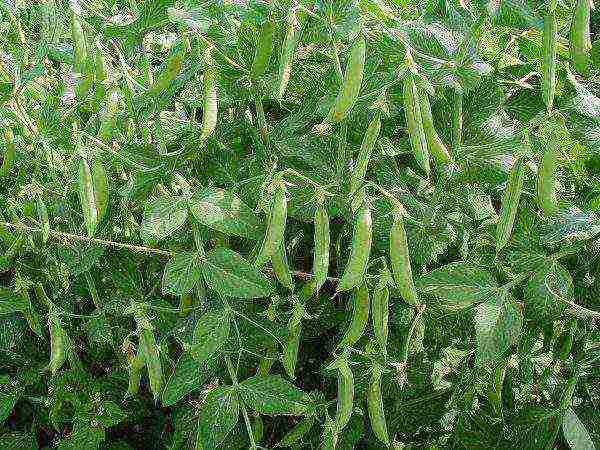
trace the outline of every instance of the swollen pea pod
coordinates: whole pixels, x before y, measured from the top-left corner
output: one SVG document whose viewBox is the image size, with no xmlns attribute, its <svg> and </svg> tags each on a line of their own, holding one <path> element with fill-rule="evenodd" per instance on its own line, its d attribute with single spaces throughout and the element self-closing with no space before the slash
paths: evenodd
<svg viewBox="0 0 600 450">
<path fill-rule="evenodd" d="M 108 203 L 108 179 L 103 165 L 98 161 L 94 161 L 91 166 L 85 158 L 81 158 L 79 164 L 78 179 L 80 203 L 82 207 L 86 227 L 89 238 L 95 234 L 97 226 L 102 219 L 106 210 Z"/>
<path fill-rule="evenodd" d="M 63 329 L 55 306 L 51 302 L 49 305 L 48 324 L 50 339 L 51 352 L 50 361 L 48 368 L 54 375 L 62 366 L 66 360 L 67 352 L 67 340 Z"/>
<path fill-rule="evenodd" d="M 326 122 L 332 124 L 338 123 L 345 119 L 357 100 L 362 85 L 366 55 L 366 41 L 363 35 L 360 35 L 352 45 L 340 91 L 326 118 Z"/>
<path fill-rule="evenodd" d="M 109 69 L 108 64 L 99 43 L 96 43 L 95 47 L 94 64 L 95 77 L 94 84 L 95 88 L 94 99 L 94 109 L 96 110 L 101 105 L 105 98 L 108 91 Z"/>
<path fill-rule="evenodd" d="M 250 74 L 252 79 L 256 79 L 264 74 L 270 61 L 273 50 L 275 33 L 276 29 L 276 24 L 274 20 L 268 18 L 261 26 L 259 32 L 259 37 L 255 52 Z"/>
<path fill-rule="evenodd" d="M 288 336 L 284 344 L 284 348 L 282 362 L 287 374 L 291 378 L 295 378 L 295 371 L 302 327 L 301 326 L 301 322 L 306 313 L 306 311 L 302 303 L 297 300 L 294 304 L 293 312 L 288 324 Z"/>
<path fill-rule="evenodd" d="M 205 51 L 204 57 L 206 66 L 203 78 L 203 119 L 200 139 L 203 140 L 210 136 L 214 133 L 216 127 L 218 116 L 218 107 L 217 68 L 211 55 L 212 48 L 208 47 Z"/>
<path fill-rule="evenodd" d="M 85 70 L 88 60 L 87 44 L 85 36 L 79 17 L 75 14 L 73 14 L 71 20 L 71 35 L 73 43 L 73 70 L 77 73 L 81 73 Z"/>
<path fill-rule="evenodd" d="M 158 399 L 162 390 L 163 382 L 162 364 L 160 358 L 158 344 L 157 346 L 153 332 L 148 326 L 141 326 L 138 331 L 139 337 L 139 344 L 143 358 L 148 370 L 148 376 L 150 383 L 150 387 L 154 395 L 155 399 Z"/>
<path fill-rule="evenodd" d="M 373 330 L 375 339 L 381 350 L 385 355 L 387 351 L 388 329 L 389 303 L 389 286 L 392 281 L 392 276 L 385 265 L 380 274 L 374 290 L 371 305 L 371 311 Z"/>
<path fill-rule="evenodd" d="M 287 201 L 285 187 L 283 180 L 279 179 L 275 181 L 266 235 L 256 260 L 255 264 L 258 268 L 266 263 L 272 256 L 283 241 L 287 217 Z"/>
<path fill-rule="evenodd" d="M 390 232 L 390 258 L 392 271 L 396 286 L 404 300 L 411 305 L 416 305 L 419 301 L 417 292 L 414 283 L 408 248 L 407 238 L 403 220 L 403 215 L 406 213 L 402 207 L 397 206 L 394 212 L 394 220 Z"/>
<path fill-rule="evenodd" d="M 144 361 L 143 356 L 140 350 L 138 349 L 137 355 L 129 358 L 128 371 L 128 393 L 132 396 L 137 395 L 139 388 L 141 378 L 142 370 L 146 365 Z"/>
<path fill-rule="evenodd" d="M 422 121 L 429 152 L 441 164 L 446 164 L 452 162 L 452 158 L 446 146 L 440 138 L 435 128 L 428 93 L 421 91 L 419 97 Z"/>
<path fill-rule="evenodd" d="M 366 174 L 370 158 L 380 133 L 381 127 L 381 119 L 377 116 L 371 120 L 363 139 L 356 164 L 351 177 L 350 186 L 350 195 L 353 196 L 362 185 Z"/>
<path fill-rule="evenodd" d="M 537 192 L 538 202 L 545 216 L 551 216 L 558 210 L 555 180 L 555 175 L 558 165 L 558 158 L 562 141 L 568 137 L 562 120 L 558 120 L 556 116 L 544 122 L 540 127 L 540 134 L 542 135 L 545 148 L 542 154 L 537 177 Z"/>
<path fill-rule="evenodd" d="M 314 219 L 314 243 L 313 270 L 315 285 L 315 293 L 319 290 L 326 280 L 328 275 L 329 263 L 330 240 L 329 217 L 325 208 L 322 199 L 315 210 Z"/>
<path fill-rule="evenodd" d="M 409 136 L 413 153 L 418 164 L 425 173 L 429 176 L 430 170 L 429 155 L 426 135 L 424 130 L 419 91 L 416 83 L 414 74 L 409 73 L 404 80 L 403 89 L 403 93 L 404 107 L 408 131 Z"/>
<path fill-rule="evenodd" d="M 275 99 L 281 102 L 285 93 L 290 78 L 294 54 L 298 39 L 297 35 L 298 23 L 296 15 L 296 10 L 292 9 L 287 17 L 286 32 L 280 56 L 277 80 L 275 90 Z"/>
<path fill-rule="evenodd" d="M 186 38 L 183 42 L 179 43 L 175 51 L 168 60 L 163 71 L 158 76 L 148 91 L 148 95 L 151 97 L 156 97 L 163 93 L 177 77 L 181 71 L 184 59 L 190 46 L 189 42 Z"/>
<path fill-rule="evenodd" d="M 369 418 L 373 432 L 378 439 L 387 446 L 389 443 L 389 439 L 383 405 L 381 391 L 381 379 L 383 371 L 382 367 L 376 363 L 372 369 L 370 382 L 367 391 L 367 402 Z"/>
<path fill-rule="evenodd" d="M 368 322 L 370 309 L 370 300 L 368 288 L 366 283 L 364 280 L 357 289 L 355 289 L 353 297 L 353 310 L 350 324 L 338 346 L 338 349 L 341 348 L 354 345 L 363 335 Z"/>
<path fill-rule="evenodd" d="M 117 124 L 116 118 L 119 108 L 119 92 L 115 87 L 110 93 L 106 99 L 105 109 L 101 115 L 101 121 L 98 136 L 101 140 L 107 143 L 112 141 Z"/>
<path fill-rule="evenodd" d="M 285 246 L 283 240 L 271 257 L 271 262 L 273 270 L 277 278 L 282 285 L 288 289 L 293 290 L 294 288 L 294 283 L 291 271 L 288 264 Z"/>
<path fill-rule="evenodd" d="M 354 400 L 354 379 L 352 371 L 349 364 L 349 358 L 346 352 L 337 362 L 338 379 L 337 406 L 335 421 L 335 428 L 338 433 L 342 431 L 346 426 L 351 418 Z"/>
<path fill-rule="evenodd" d="M 337 287 L 337 292 L 350 290 L 358 286 L 363 281 L 367 266 L 370 254 L 372 242 L 372 220 L 370 207 L 365 205 L 357 212 L 353 237 L 351 251 L 346 267 Z"/>
<path fill-rule="evenodd" d="M 502 203 L 499 220 L 496 229 L 496 250 L 499 251 L 507 244 L 511 236 L 513 228 L 521 194 L 523 190 L 523 186 L 525 175 L 525 162 L 523 157 L 519 157 L 510 172 L 507 185 L 502 198 Z"/>
<path fill-rule="evenodd" d="M 570 33 L 570 51 L 571 61 L 576 70 L 580 75 L 584 76 L 588 75 L 590 60 L 591 41 L 590 34 L 590 23 L 592 0 L 577 0 Z"/>
<path fill-rule="evenodd" d="M 550 2 L 548 10 L 544 19 L 543 42 L 543 49 L 542 72 L 541 76 L 542 96 L 548 111 L 552 110 L 553 106 L 556 88 L 557 38 L 557 26 L 555 14 L 556 4 L 556 0 Z"/>
<path fill-rule="evenodd" d="M 10 172 L 13 166 L 16 155 L 16 147 L 12 130 L 6 126 L 3 130 L 4 146 L 4 152 L 2 156 L 2 164 L 0 167 L 0 177 L 7 176 Z"/>
</svg>

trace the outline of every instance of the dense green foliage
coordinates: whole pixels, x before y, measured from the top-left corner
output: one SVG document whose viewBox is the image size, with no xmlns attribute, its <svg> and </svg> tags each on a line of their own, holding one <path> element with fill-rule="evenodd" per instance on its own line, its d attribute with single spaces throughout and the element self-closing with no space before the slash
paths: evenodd
<svg viewBox="0 0 600 450">
<path fill-rule="evenodd" d="M 592 449 L 600 447 L 600 42 L 595 39 L 600 16 L 588 0 L 248 0 L 0 0 L 0 413 L 0 449 L 244 449 L 249 448 L 394 449 Z"/>
</svg>

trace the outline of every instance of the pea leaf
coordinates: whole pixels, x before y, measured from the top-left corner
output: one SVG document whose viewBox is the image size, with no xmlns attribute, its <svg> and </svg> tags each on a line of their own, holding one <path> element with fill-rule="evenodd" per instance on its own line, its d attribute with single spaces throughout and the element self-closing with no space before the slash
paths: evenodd
<svg viewBox="0 0 600 450">
<path fill-rule="evenodd" d="M 227 437 L 238 422 L 239 414 L 239 403 L 236 390 L 229 386 L 222 386 L 216 388 L 209 392 L 200 410 L 197 442 L 202 442 L 202 448 L 205 450 L 212 450 L 218 447 Z"/>
<path fill-rule="evenodd" d="M 7 288 L 0 288 L 0 315 L 5 314 L 11 314 L 17 312 L 27 311 L 30 307 L 30 303 L 28 298 L 26 296 L 15 293 L 13 289 Z"/>
<path fill-rule="evenodd" d="M 188 211 L 185 201 L 179 198 L 170 196 L 164 196 L 152 200 L 147 203 L 145 209 L 141 232 L 142 239 L 146 242 L 165 239 L 171 235 L 181 227 L 187 219 Z"/>
<path fill-rule="evenodd" d="M 202 362 L 212 357 L 224 344 L 229 336 L 230 330 L 230 320 L 228 315 L 221 312 L 210 312 L 201 317 L 198 321 L 194 333 L 194 342 L 189 352 L 197 362 Z"/>
<path fill-rule="evenodd" d="M 182 295 L 192 291 L 196 284 L 201 280 L 202 274 L 202 266 L 203 258 L 199 253 L 193 252 L 183 252 L 175 255 L 168 261 L 165 267 L 162 283 L 163 292 L 167 294 L 178 295 Z"/>
<path fill-rule="evenodd" d="M 578 417 L 572 408 L 568 408 L 563 416 L 562 425 L 562 429 L 563 435 L 572 450 L 595 450 L 595 446 L 588 431 L 585 426 Z"/>
<path fill-rule="evenodd" d="M 167 382 L 161 397 L 163 406 L 172 406 L 180 400 L 187 394 L 199 388 L 214 374 L 216 365 L 215 361 L 211 359 L 199 362 L 189 353 L 184 353 L 179 359 L 174 369 Z"/>
<path fill-rule="evenodd" d="M 303 415 L 307 413 L 310 406 L 308 396 L 302 391 L 280 376 L 254 376 L 243 381 L 239 386 L 241 396 L 245 404 L 250 408 L 262 414 L 275 415 Z"/>
<path fill-rule="evenodd" d="M 269 295 L 273 292 L 274 288 L 273 282 L 254 267 L 239 254 L 227 248 L 215 248 L 207 254 L 206 261 L 202 268 L 205 280 L 208 286 L 222 295 L 230 297 L 245 298 L 247 299 L 265 297 Z"/>
</svg>

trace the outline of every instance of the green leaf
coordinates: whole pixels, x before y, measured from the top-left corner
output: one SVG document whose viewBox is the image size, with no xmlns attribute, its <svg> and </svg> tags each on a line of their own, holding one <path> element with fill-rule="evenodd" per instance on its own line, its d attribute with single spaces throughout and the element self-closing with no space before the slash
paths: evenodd
<svg viewBox="0 0 600 450">
<path fill-rule="evenodd" d="M 98 406 L 97 413 L 97 421 L 101 424 L 106 428 L 112 427 L 117 425 L 123 421 L 127 418 L 127 414 L 119 405 L 112 401 L 108 400 L 109 401 L 104 401 Z"/>
<path fill-rule="evenodd" d="M 165 239 L 171 235 L 181 227 L 187 219 L 188 213 L 187 205 L 183 199 L 169 196 L 165 196 L 151 200 L 147 203 L 144 212 L 144 219 L 142 224 L 141 235 L 142 239 L 146 242 Z"/>
<path fill-rule="evenodd" d="M 17 450 L 37 450 L 38 446 L 35 437 L 30 433 L 22 433 L 14 432 L 12 433 L 6 433 L 0 437 L 0 448 L 4 449 Z"/>
<path fill-rule="evenodd" d="M 255 298 L 268 297 L 274 290 L 274 286 L 273 282 L 252 265 L 239 254 L 227 248 L 215 248 L 207 254 L 206 261 L 202 268 L 205 280 L 209 287 L 224 296 L 250 299 Z"/>
<path fill-rule="evenodd" d="M 58 450 L 97 450 L 100 444 L 105 438 L 105 431 L 101 428 L 94 428 L 87 425 L 79 424 L 77 423 L 68 438 L 61 440 L 57 446 Z"/>
<path fill-rule="evenodd" d="M 419 278 L 415 283 L 418 290 L 423 293 L 433 295 L 445 303 L 449 308 L 458 309 L 464 308 L 481 301 L 485 301 L 490 294 L 497 288 L 497 283 L 489 272 L 482 268 L 474 266 L 465 262 L 456 262 L 447 265 L 426 274 Z"/>
<path fill-rule="evenodd" d="M 4 422 L 4 421 L 11 413 L 16 403 L 20 397 L 23 392 L 23 387 L 19 385 L 16 381 L 12 381 L 8 378 L 4 383 L 0 381 L 0 422 Z"/>
<path fill-rule="evenodd" d="M 500 360 L 506 350 L 518 340 L 521 331 L 523 320 L 522 314 L 514 298 L 507 292 L 498 290 L 493 297 L 477 306 L 474 318 L 477 344 L 476 351 L 476 362 L 478 366 L 489 366 Z"/>
<path fill-rule="evenodd" d="M 203 258 L 201 254 L 194 252 L 182 252 L 173 256 L 166 264 L 162 281 L 162 289 L 165 294 L 170 294 L 179 296 L 191 292 L 202 277 L 202 268 Z"/>
<path fill-rule="evenodd" d="M 562 427 L 563 435 L 572 450 L 595 450 L 595 446 L 586 427 L 577 416 L 572 408 L 568 408 L 565 413 L 562 422 Z"/>
<path fill-rule="evenodd" d="M 202 443 L 202 450 L 213 450 L 222 444 L 238 422 L 239 414 L 239 403 L 236 390 L 229 386 L 221 386 L 210 391 L 201 407 L 200 412 L 197 441 Z"/>
<path fill-rule="evenodd" d="M 530 279 L 524 289 L 525 309 L 526 316 L 541 323 L 546 323 L 557 319 L 567 307 L 565 300 L 572 302 L 574 294 L 573 280 L 569 272 L 559 262 L 552 262 L 540 268 Z"/>
<path fill-rule="evenodd" d="M 280 376 L 255 376 L 245 380 L 239 385 L 240 393 L 245 404 L 250 408 L 262 414 L 273 415 L 303 415 L 307 413 L 310 405 L 308 396 L 302 391 Z"/>
<path fill-rule="evenodd" d="M 213 359 L 206 360 L 199 362 L 190 353 L 184 353 L 179 359 L 175 368 L 168 380 L 161 397 L 162 404 L 167 407 L 175 404 L 187 394 L 194 390 L 198 389 L 214 374 L 216 364 Z"/>
<path fill-rule="evenodd" d="M 260 239 L 263 234 L 263 227 L 259 219 L 258 215 L 254 212 L 234 194 L 224 190 L 223 189 L 206 189 L 194 196 L 190 201 L 190 211 L 194 218 L 199 222 L 210 228 L 228 235 L 238 236 L 254 240 Z"/>
<path fill-rule="evenodd" d="M 0 315 L 5 314 L 12 314 L 16 312 L 21 312 L 26 311 L 30 308 L 30 304 L 29 300 L 26 296 L 15 293 L 13 289 L 0 287 Z"/>
<path fill-rule="evenodd" d="M 198 362 L 202 362 L 212 357 L 224 344 L 229 337 L 230 329 L 230 317 L 222 312 L 209 312 L 201 317 L 198 321 L 194 333 L 194 342 L 190 350 L 192 357 Z"/>
<path fill-rule="evenodd" d="M 545 232 L 540 239 L 541 243 L 547 245 L 556 245 L 563 241 L 579 241 L 592 239 L 600 233 L 600 219 L 597 214 L 590 212 L 583 212 L 576 208 L 572 208 L 561 213 L 546 227 Z"/>
</svg>

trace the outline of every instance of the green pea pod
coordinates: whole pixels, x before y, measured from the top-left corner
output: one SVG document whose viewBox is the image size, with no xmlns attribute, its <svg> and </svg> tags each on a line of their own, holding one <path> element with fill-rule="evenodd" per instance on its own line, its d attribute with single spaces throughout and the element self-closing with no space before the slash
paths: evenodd
<svg viewBox="0 0 600 450">
<path fill-rule="evenodd" d="M 525 163 L 523 158 L 518 158 L 510 172 L 507 185 L 502 198 L 502 203 L 499 220 L 496 229 L 496 250 L 499 251 L 507 244 L 510 239 L 512 232 L 521 194 L 523 189 L 525 170 Z"/>
<path fill-rule="evenodd" d="M 394 219 L 390 234 L 390 259 L 394 278 L 396 286 L 404 300 L 411 305 L 416 305 L 419 301 L 413 278 L 412 271 L 408 249 L 407 238 L 403 220 L 404 211 L 398 208 L 394 212 Z"/>
<path fill-rule="evenodd" d="M 352 45 L 340 91 L 334 103 L 327 116 L 326 122 L 333 124 L 338 123 L 345 119 L 357 100 L 362 84 L 364 73 L 364 69 L 366 54 L 366 41 L 363 35 L 360 35 Z"/>
<path fill-rule="evenodd" d="M 101 105 L 105 98 L 108 91 L 107 81 L 109 78 L 109 70 L 107 61 L 102 50 L 97 43 L 95 50 L 95 62 L 94 60 L 95 80 L 94 108 L 97 108 Z"/>
<path fill-rule="evenodd" d="M 212 58 L 211 54 L 212 48 L 208 47 L 205 52 L 205 60 L 206 68 L 204 72 L 203 85 L 203 119 L 200 139 L 203 140 L 210 136 L 214 133 L 216 127 L 218 116 L 218 103 L 217 68 Z"/>
<path fill-rule="evenodd" d="M 139 388 L 141 378 L 142 370 L 145 366 L 143 356 L 138 349 L 138 354 L 134 357 L 130 359 L 128 367 L 128 393 L 132 396 L 137 395 Z"/>
<path fill-rule="evenodd" d="M 274 20 L 268 19 L 260 26 L 258 42 L 256 47 L 251 69 L 251 76 L 253 79 L 257 79 L 265 73 L 271 58 L 273 50 L 275 33 L 276 31 L 276 24 Z"/>
<path fill-rule="evenodd" d="M 375 435 L 381 442 L 387 446 L 389 445 L 389 439 L 383 405 L 381 391 L 381 379 L 383 371 L 381 367 L 377 363 L 372 369 L 370 382 L 367 391 L 367 404 L 369 417 L 372 429 Z"/>
<path fill-rule="evenodd" d="M 540 125 L 540 136 L 545 144 L 538 170 L 537 181 L 537 192 L 538 202 L 542 210 L 547 217 L 551 216 L 558 210 L 556 188 L 555 173 L 558 167 L 558 159 L 561 146 L 568 137 L 568 133 L 562 120 L 558 120 L 554 116 Z"/>
<path fill-rule="evenodd" d="M 112 141 L 117 124 L 116 120 L 119 107 L 119 92 L 115 87 L 106 98 L 106 105 L 101 117 L 101 121 L 98 135 L 101 140 L 107 143 Z"/>
<path fill-rule="evenodd" d="M 554 352 L 557 360 L 563 362 L 565 362 L 569 355 L 571 351 L 577 329 L 577 321 L 575 318 L 571 318 L 568 323 L 566 328 L 560 336 L 556 343 Z"/>
<path fill-rule="evenodd" d="M 40 224 L 42 231 L 42 239 L 45 244 L 48 240 L 50 232 L 50 226 L 48 214 L 46 206 L 42 198 L 38 197 L 36 201 L 36 205 L 38 220 Z"/>
<path fill-rule="evenodd" d="M 349 364 L 349 359 L 346 353 L 339 361 L 337 368 L 338 370 L 338 386 L 337 407 L 335 421 L 335 426 L 337 433 L 341 432 L 346 426 L 351 418 L 354 400 L 354 379 L 352 371 Z"/>
<path fill-rule="evenodd" d="M 96 233 L 97 226 L 106 211 L 108 200 L 108 182 L 106 173 L 103 166 L 100 162 L 96 161 L 90 166 L 85 158 L 81 158 L 79 166 L 78 178 L 80 202 L 82 207 L 86 228 L 88 232 L 88 236 L 92 237 Z"/>
<path fill-rule="evenodd" d="M 372 220 L 370 208 L 365 205 L 356 215 L 355 225 L 352 243 L 351 252 L 346 267 L 337 287 L 338 292 L 350 290 L 358 286 L 363 281 L 367 266 L 370 254 L 372 242 Z"/>
<path fill-rule="evenodd" d="M 16 147 L 12 130 L 6 126 L 3 130 L 4 144 L 4 151 L 3 155 L 2 164 L 0 167 L 0 177 L 7 176 L 10 172 L 13 166 L 15 160 L 16 154 Z"/>
<path fill-rule="evenodd" d="M 183 62 L 190 45 L 186 38 L 183 42 L 179 44 L 175 51 L 169 58 L 164 68 L 155 80 L 148 92 L 149 97 L 156 97 L 166 91 L 171 84 L 177 77 L 180 73 L 183 66 Z"/>
<path fill-rule="evenodd" d="M 408 132 L 414 156 L 420 168 L 429 176 L 430 170 L 429 155 L 427 143 L 427 139 L 425 133 L 419 97 L 419 91 L 416 83 L 414 74 L 410 73 L 404 80 L 403 89 L 403 99 Z"/>
<path fill-rule="evenodd" d="M 86 61 L 82 72 L 76 88 L 76 96 L 79 101 L 83 101 L 87 97 L 91 90 L 94 85 L 94 61 L 92 55 L 88 55 L 88 57 Z"/>
<path fill-rule="evenodd" d="M 313 270 L 315 285 L 315 293 L 319 290 L 326 280 L 328 275 L 329 263 L 330 239 L 329 218 L 326 209 L 321 201 L 315 210 L 314 221 L 314 243 Z"/>
<path fill-rule="evenodd" d="M 380 274 L 372 297 L 371 310 L 373 329 L 374 335 L 377 343 L 384 354 L 387 352 L 388 328 L 389 302 L 389 297 L 390 293 L 388 287 L 391 281 L 391 275 L 387 267 L 384 267 Z"/>
<path fill-rule="evenodd" d="M 497 364 L 492 373 L 490 379 L 488 390 L 488 399 L 495 413 L 499 416 L 502 412 L 502 390 L 506 373 L 507 361 L 502 361 Z"/>
<path fill-rule="evenodd" d="M 543 42 L 543 54 L 541 79 L 542 95 L 543 99 L 548 111 L 552 110 L 553 106 L 556 88 L 557 36 L 557 26 L 555 14 L 555 8 L 550 7 L 547 12 L 544 19 Z"/>
<path fill-rule="evenodd" d="M 355 289 L 353 297 L 353 310 L 350 324 L 342 339 L 338 345 L 338 349 L 341 348 L 354 345 L 363 335 L 368 322 L 370 309 L 370 299 L 367 284 L 363 281 L 358 288 Z"/>
<path fill-rule="evenodd" d="M 290 290 L 294 290 L 294 283 L 291 271 L 288 264 L 285 246 L 283 240 L 271 257 L 271 261 L 273 270 L 277 278 L 282 285 Z"/>
<path fill-rule="evenodd" d="M 48 319 L 48 324 L 50 339 L 51 354 L 48 368 L 53 375 L 59 370 L 66 361 L 67 351 L 67 340 L 58 314 L 54 305 L 50 304 Z"/>
<path fill-rule="evenodd" d="M 294 326 L 291 326 L 286 340 L 285 340 L 282 359 L 282 362 L 287 374 L 291 379 L 295 378 L 295 373 L 297 361 L 300 340 L 301 332 L 301 325 Z"/>
<path fill-rule="evenodd" d="M 440 138 L 435 128 L 429 99 L 429 95 L 425 92 L 421 91 L 419 96 L 421 116 L 429 152 L 441 164 L 452 163 L 452 158 L 446 146 Z"/>
<path fill-rule="evenodd" d="M 287 201 L 285 187 L 282 180 L 278 180 L 275 185 L 273 194 L 266 235 L 256 260 L 255 265 L 259 267 L 265 264 L 272 256 L 283 241 L 287 217 Z"/>
<path fill-rule="evenodd" d="M 296 15 L 296 10 L 292 9 L 288 14 L 286 28 L 286 32 L 280 55 L 278 73 L 275 91 L 275 99 L 281 102 L 285 93 L 290 78 L 294 54 L 298 40 L 297 35 L 298 23 Z"/>
<path fill-rule="evenodd" d="M 363 139 L 356 165 L 351 176 L 350 189 L 350 195 L 353 196 L 359 188 L 361 188 L 364 181 L 371 155 L 380 133 L 381 123 L 379 115 L 371 120 Z"/>
<path fill-rule="evenodd" d="M 73 13 L 71 21 L 71 36 L 73 43 L 73 70 L 77 73 L 84 73 L 88 60 L 87 44 L 85 34 L 78 16 Z"/>
<path fill-rule="evenodd" d="M 577 0 L 570 33 L 570 51 L 571 61 L 576 71 L 583 76 L 587 76 L 589 70 L 591 46 L 590 29 L 591 5 L 591 0 Z"/>
<path fill-rule="evenodd" d="M 162 390 L 163 380 L 162 366 L 159 353 L 159 349 L 152 330 L 146 327 L 141 327 L 139 330 L 139 343 L 145 364 L 148 370 L 148 375 L 150 383 L 150 387 L 154 395 L 155 399 L 158 399 Z"/>
<path fill-rule="evenodd" d="M 305 418 L 287 433 L 284 436 L 275 447 L 289 447 L 296 443 L 306 435 L 311 429 L 313 425 L 316 417 L 311 415 Z"/>
</svg>

